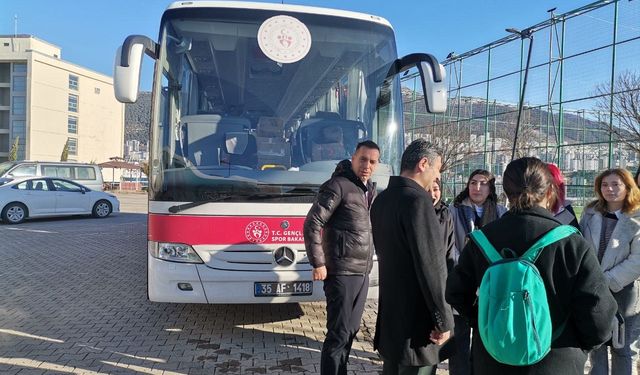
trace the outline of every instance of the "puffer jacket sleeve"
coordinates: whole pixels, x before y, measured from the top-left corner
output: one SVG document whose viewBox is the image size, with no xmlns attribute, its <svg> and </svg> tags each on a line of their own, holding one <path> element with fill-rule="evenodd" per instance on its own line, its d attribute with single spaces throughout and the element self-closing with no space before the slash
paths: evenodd
<svg viewBox="0 0 640 375">
<path fill-rule="evenodd" d="M 571 316 L 577 330 L 582 349 L 590 350 L 599 346 L 610 339 L 612 331 L 612 322 L 617 309 L 617 304 L 611 293 L 601 270 L 594 251 L 589 244 L 589 249 L 583 253 L 579 268 L 574 280 L 574 289 L 570 305 L 572 307 Z"/>
<path fill-rule="evenodd" d="M 342 196 L 340 185 L 337 180 L 333 178 L 321 186 L 315 201 L 307 215 L 304 224 L 303 232 L 307 256 L 312 267 L 316 268 L 326 266 L 325 257 L 322 245 L 322 229 L 329 220 L 341 202 Z"/>
</svg>

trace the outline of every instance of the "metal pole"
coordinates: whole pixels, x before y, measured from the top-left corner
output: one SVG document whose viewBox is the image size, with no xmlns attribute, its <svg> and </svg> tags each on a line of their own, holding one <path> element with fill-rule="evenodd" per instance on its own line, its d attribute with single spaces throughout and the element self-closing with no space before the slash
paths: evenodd
<svg viewBox="0 0 640 375">
<path fill-rule="evenodd" d="M 563 160 L 562 156 L 562 152 L 564 140 L 564 107 L 563 98 L 564 68 L 564 55 L 565 33 L 566 20 L 564 18 L 562 21 L 561 36 L 561 42 L 559 59 L 560 63 L 560 75 L 559 100 L 559 110 L 558 131 L 557 154 L 558 166 L 562 169 Z"/>
<path fill-rule="evenodd" d="M 614 5 L 613 39 L 612 48 L 611 80 L 610 87 L 610 102 L 609 125 L 610 129 L 609 131 L 608 154 L 608 168 L 612 168 L 613 162 L 613 134 L 612 130 L 613 126 L 613 112 L 614 100 L 613 93 L 615 90 L 615 75 L 616 53 L 617 34 L 618 12 L 618 2 L 616 1 Z"/>
<path fill-rule="evenodd" d="M 529 44 L 528 53 L 523 83 L 521 93 L 519 104 L 515 133 L 511 160 L 513 161 L 515 157 L 518 135 L 523 108 L 523 104 L 525 96 L 527 82 L 531 57 L 532 52 L 533 40 L 533 34 L 529 33 L 526 37 L 530 38 L 529 39 Z"/>
<path fill-rule="evenodd" d="M 486 90 L 485 111 L 484 132 L 483 137 L 484 141 L 483 158 L 483 169 L 491 171 L 491 168 L 487 168 L 487 142 L 489 122 L 489 106 L 490 84 L 491 60 L 491 48 L 488 49 L 487 74 L 487 85 Z M 495 133 L 493 136 L 495 137 Z"/>
<path fill-rule="evenodd" d="M 546 133 L 545 154 L 545 161 L 549 163 L 549 126 L 552 121 L 552 113 L 553 109 L 551 104 L 552 102 L 552 82 L 551 75 L 552 77 L 553 54 L 553 43 L 554 21 L 555 17 L 554 12 L 555 8 L 550 10 L 549 11 L 550 15 L 549 38 L 549 51 L 548 74 L 548 97 L 547 106 L 548 104 L 547 113 Z"/>
</svg>

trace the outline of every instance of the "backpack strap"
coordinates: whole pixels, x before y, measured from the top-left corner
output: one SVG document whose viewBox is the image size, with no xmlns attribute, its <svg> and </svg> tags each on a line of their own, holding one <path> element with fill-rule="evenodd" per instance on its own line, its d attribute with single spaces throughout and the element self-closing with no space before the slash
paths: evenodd
<svg viewBox="0 0 640 375">
<path fill-rule="evenodd" d="M 578 229 L 570 225 L 561 225 L 555 228 L 554 228 L 548 232 L 541 238 L 536 242 L 522 255 L 520 259 L 526 260 L 534 264 L 542 250 L 542 249 L 551 244 L 569 236 L 575 233 L 579 233 Z"/>
<path fill-rule="evenodd" d="M 476 244 L 481 250 L 489 262 L 491 264 L 492 264 L 503 259 L 502 257 L 492 244 L 490 243 L 488 239 L 481 230 L 476 230 L 469 233 L 469 236 Z"/>
</svg>

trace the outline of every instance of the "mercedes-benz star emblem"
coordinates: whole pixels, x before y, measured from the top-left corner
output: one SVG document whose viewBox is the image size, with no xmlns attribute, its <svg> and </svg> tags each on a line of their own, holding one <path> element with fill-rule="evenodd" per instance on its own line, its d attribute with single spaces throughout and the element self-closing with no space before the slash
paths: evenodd
<svg viewBox="0 0 640 375">
<path fill-rule="evenodd" d="M 288 229 L 290 224 L 289 223 L 287 220 L 283 220 L 285 221 L 282 221 L 280 225 L 282 229 Z"/>
<path fill-rule="evenodd" d="M 281 266 L 289 266 L 294 262 L 295 258 L 295 252 L 291 248 L 287 247 L 280 247 L 275 250 L 274 253 L 275 262 Z"/>
</svg>

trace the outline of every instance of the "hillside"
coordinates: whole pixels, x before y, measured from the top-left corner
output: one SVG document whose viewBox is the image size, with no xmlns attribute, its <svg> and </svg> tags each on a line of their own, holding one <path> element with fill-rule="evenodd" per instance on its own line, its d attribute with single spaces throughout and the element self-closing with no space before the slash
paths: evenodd
<svg viewBox="0 0 640 375">
<path fill-rule="evenodd" d="M 595 142 L 608 140 L 608 125 L 579 116 L 570 112 L 564 112 L 564 141 L 569 143 L 580 142 Z M 471 123 L 471 134 L 482 134 L 484 127 L 484 117 L 487 110 L 487 104 L 484 99 L 473 97 L 461 97 L 459 110 L 456 101 L 449 102 L 452 107 L 447 111 L 457 118 L 458 112 L 461 120 L 472 118 L 477 120 Z M 517 105 L 494 102 L 489 104 L 489 114 L 497 113 L 489 119 L 489 125 L 492 129 L 495 121 L 498 125 L 496 131 L 496 137 L 510 139 L 512 136 L 514 127 L 504 125 L 516 123 L 518 109 Z M 529 109 L 525 106 L 522 120 L 522 124 L 542 124 L 543 131 L 546 131 L 547 118 L 549 114 L 546 107 Z M 414 94 L 408 87 L 402 87 L 403 101 L 405 103 L 404 116 L 405 127 L 412 122 L 413 117 L 411 112 L 413 107 L 412 99 Z M 550 124 L 550 135 L 553 139 L 558 125 L 559 117 L 558 113 L 554 111 Z M 425 113 L 426 109 L 421 97 L 419 96 L 415 105 L 417 113 Z M 468 126 L 469 122 L 463 120 L 462 124 Z M 427 117 L 427 126 L 430 121 L 431 117 Z"/>
<path fill-rule="evenodd" d="M 151 92 L 140 92 L 137 102 L 132 104 L 125 104 L 125 141 L 132 140 L 137 140 L 144 144 L 148 144 L 148 139 L 151 108 Z"/>
</svg>

